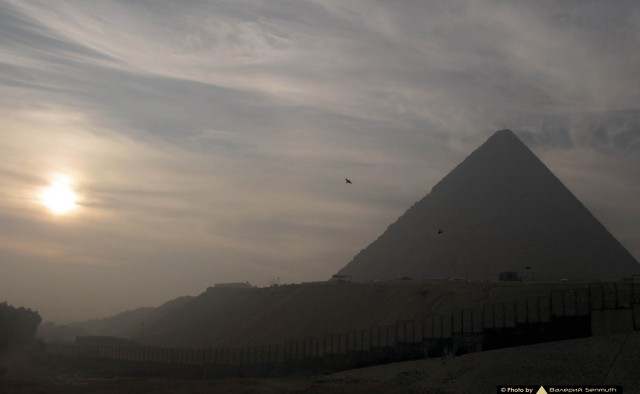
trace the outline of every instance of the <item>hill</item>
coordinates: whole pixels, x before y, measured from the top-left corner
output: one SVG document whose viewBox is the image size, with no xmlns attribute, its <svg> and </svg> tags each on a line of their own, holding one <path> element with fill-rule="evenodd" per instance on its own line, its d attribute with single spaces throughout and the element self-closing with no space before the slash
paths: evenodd
<svg viewBox="0 0 640 394">
<path fill-rule="evenodd" d="M 212 287 L 188 303 L 147 326 L 143 332 L 133 337 L 135 341 L 149 345 L 190 347 L 264 345 L 284 343 L 289 340 L 316 337 L 379 325 L 395 324 L 398 320 L 419 318 L 431 314 L 446 314 L 455 309 L 471 308 L 486 303 L 511 302 L 517 297 L 549 295 L 551 290 L 572 287 L 584 287 L 584 284 L 559 283 L 499 283 L 448 281 L 397 281 L 382 283 L 347 283 L 323 282 L 262 288 L 237 289 Z"/>
<path fill-rule="evenodd" d="M 113 316 L 99 319 L 95 319 L 77 323 L 73 323 L 69 325 L 72 329 L 87 335 L 123 337 L 128 337 L 133 333 L 139 331 L 144 324 L 149 318 L 150 314 L 157 308 L 149 307 L 142 307 L 132 310 L 123 312 Z"/>
<path fill-rule="evenodd" d="M 193 300 L 193 296 L 183 296 L 164 303 L 157 308 L 147 307 L 140 308 L 130 311 L 126 311 L 111 317 L 78 323 L 71 324 L 71 327 L 81 331 L 87 335 L 120 337 L 127 338 L 133 337 L 164 317 L 180 309 Z"/>
<path fill-rule="evenodd" d="M 77 337 L 84 336 L 104 336 L 111 337 L 130 338 L 136 336 L 139 332 L 144 331 L 145 327 L 153 324 L 164 316 L 177 310 L 195 298 L 191 296 L 182 296 L 164 303 L 158 307 L 143 307 L 128 311 L 122 312 L 113 316 L 65 325 L 56 325 L 50 322 L 46 322 L 39 327 L 38 332 L 38 337 L 48 342 L 73 342 Z"/>
</svg>

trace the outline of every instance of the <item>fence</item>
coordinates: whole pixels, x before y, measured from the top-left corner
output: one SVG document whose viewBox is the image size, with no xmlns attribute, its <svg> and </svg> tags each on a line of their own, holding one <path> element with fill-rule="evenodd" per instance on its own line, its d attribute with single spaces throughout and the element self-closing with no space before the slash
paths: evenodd
<svg viewBox="0 0 640 394">
<path fill-rule="evenodd" d="M 335 334 L 289 341 L 282 344 L 233 348 L 164 348 L 144 346 L 60 344 L 47 344 L 47 354 L 59 361 L 79 360 L 86 366 L 88 361 L 122 367 L 130 370 L 135 366 L 148 372 L 154 370 L 159 373 L 187 369 L 199 376 L 227 376 L 231 374 L 273 375 L 313 369 L 318 370 L 337 370 L 394 361 L 477 351 L 633 330 L 640 330 L 640 279 L 630 282 L 602 283 L 590 284 L 584 288 L 565 290 L 554 290 L 547 296 L 521 298 L 509 303 L 484 304 L 480 309 L 456 310 L 447 315 L 428 315 L 418 319 L 401 320 L 391 325 L 377 326 Z"/>
</svg>

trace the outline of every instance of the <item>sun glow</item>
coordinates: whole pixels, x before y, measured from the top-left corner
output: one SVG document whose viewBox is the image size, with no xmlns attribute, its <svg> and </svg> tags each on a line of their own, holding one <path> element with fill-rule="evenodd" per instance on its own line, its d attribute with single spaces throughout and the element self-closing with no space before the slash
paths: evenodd
<svg viewBox="0 0 640 394">
<path fill-rule="evenodd" d="M 72 187 L 72 179 L 67 176 L 60 176 L 48 187 L 41 192 L 40 197 L 41 203 L 55 215 L 60 215 L 68 213 L 77 208 L 78 195 L 74 191 Z"/>
</svg>

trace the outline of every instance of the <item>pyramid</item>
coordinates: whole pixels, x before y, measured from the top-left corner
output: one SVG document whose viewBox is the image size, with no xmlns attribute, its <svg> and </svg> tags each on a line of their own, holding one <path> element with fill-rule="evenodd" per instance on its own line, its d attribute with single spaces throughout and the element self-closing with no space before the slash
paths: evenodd
<svg viewBox="0 0 640 394">
<path fill-rule="evenodd" d="M 506 273 L 528 280 L 544 281 L 571 280 L 581 281 L 614 280 L 640 273 L 640 265 L 634 258 L 523 143 L 509 130 L 499 130 L 432 188 L 431 192 L 411 207 L 376 240 L 356 255 L 337 275 L 356 281 L 389 280 L 406 277 L 414 279 L 452 278 L 494 281 Z"/>
</svg>

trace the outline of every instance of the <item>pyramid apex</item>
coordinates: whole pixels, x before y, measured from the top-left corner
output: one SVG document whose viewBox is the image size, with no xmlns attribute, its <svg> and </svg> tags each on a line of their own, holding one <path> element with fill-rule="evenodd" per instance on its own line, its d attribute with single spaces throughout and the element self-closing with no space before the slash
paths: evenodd
<svg viewBox="0 0 640 394">
<path fill-rule="evenodd" d="M 500 142 L 500 145 L 510 146 L 517 145 L 524 145 L 523 141 L 510 129 L 502 129 L 496 131 L 487 139 L 483 145 L 488 145 L 490 146 L 496 144 L 496 142 Z"/>
<path fill-rule="evenodd" d="M 500 129 L 502 130 L 497 130 L 493 135 L 493 137 L 508 136 L 514 137 L 518 138 L 517 137 L 514 132 L 510 129 Z"/>
<path fill-rule="evenodd" d="M 489 156 L 494 156 L 497 154 L 496 149 L 512 151 L 516 149 L 521 152 L 525 150 L 530 152 L 532 156 L 533 154 L 523 141 L 510 129 L 502 129 L 498 130 L 485 141 L 478 150 L 480 151 L 489 149 L 493 152 Z M 539 160 L 536 157 L 535 160 Z"/>
</svg>

